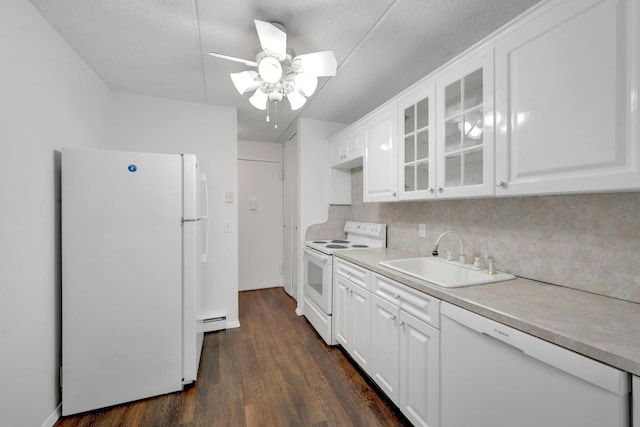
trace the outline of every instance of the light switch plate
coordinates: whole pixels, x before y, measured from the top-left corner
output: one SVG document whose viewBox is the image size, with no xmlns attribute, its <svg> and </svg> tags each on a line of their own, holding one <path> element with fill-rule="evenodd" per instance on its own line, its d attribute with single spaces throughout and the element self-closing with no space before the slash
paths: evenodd
<svg viewBox="0 0 640 427">
<path fill-rule="evenodd" d="M 230 220 L 225 220 L 224 223 L 224 233 L 232 233 L 232 221 Z"/>
<path fill-rule="evenodd" d="M 226 192 L 225 197 L 226 204 L 227 203 L 233 203 L 234 201 L 234 193 L 232 192 Z"/>
</svg>

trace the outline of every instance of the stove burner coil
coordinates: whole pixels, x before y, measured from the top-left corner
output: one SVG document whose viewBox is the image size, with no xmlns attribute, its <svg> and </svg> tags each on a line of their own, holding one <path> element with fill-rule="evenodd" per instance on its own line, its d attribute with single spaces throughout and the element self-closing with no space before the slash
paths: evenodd
<svg viewBox="0 0 640 427">
<path fill-rule="evenodd" d="M 312 243 L 321 244 L 325 244 L 328 242 L 326 241 L 322 241 L 318 240 L 316 241 L 312 241 Z"/>
<path fill-rule="evenodd" d="M 326 248 L 335 249 L 347 249 L 347 246 L 336 244 L 330 244 L 326 246 Z"/>
<path fill-rule="evenodd" d="M 355 244 L 350 247 L 352 248 L 368 248 L 368 245 L 359 244 Z"/>
<path fill-rule="evenodd" d="M 336 239 L 337 240 L 332 240 L 331 243 L 343 244 L 350 243 L 348 240 L 344 240 Z"/>
</svg>

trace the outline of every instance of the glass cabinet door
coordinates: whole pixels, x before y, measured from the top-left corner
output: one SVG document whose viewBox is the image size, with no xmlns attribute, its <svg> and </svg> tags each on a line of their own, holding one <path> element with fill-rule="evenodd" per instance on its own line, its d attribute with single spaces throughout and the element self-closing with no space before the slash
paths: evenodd
<svg viewBox="0 0 640 427">
<path fill-rule="evenodd" d="M 406 102 L 400 104 L 401 124 L 400 130 L 402 141 L 400 164 L 401 168 L 400 175 L 400 196 L 404 199 L 411 199 L 424 198 L 433 193 L 435 174 L 433 170 L 435 151 L 434 131 L 435 127 L 434 105 L 435 91 L 433 84 L 428 84 L 423 88 L 418 88 Z"/>
<path fill-rule="evenodd" d="M 493 124 L 485 119 L 493 117 L 492 51 L 488 53 L 451 69 L 438 80 L 438 161 L 437 165 L 438 175 L 436 190 L 438 197 L 451 198 L 494 194 L 493 179 L 493 139 L 494 135 Z"/>
<path fill-rule="evenodd" d="M 481 184 L 483 183 L 483 144 L 484 124 L 483 93 L 483 69 L 481 68 L 448 85 L 445 89 L 445 140 L 444 149 L 445 187 L 452 187 Z"/>
</svg>

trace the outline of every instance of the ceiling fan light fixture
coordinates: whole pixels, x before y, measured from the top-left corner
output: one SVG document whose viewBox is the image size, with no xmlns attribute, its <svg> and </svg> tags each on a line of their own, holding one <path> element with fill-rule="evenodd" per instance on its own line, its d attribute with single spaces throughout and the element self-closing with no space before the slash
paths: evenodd
<svg viewBox="0 0 640 427">
<path fill-rule="evenodd" d="M 298 90 L 306 97 L 312 96 L 316 89 L 318 85 L 318 79 L 316 76 L 305 73 L 300 73 L 295 76 L 295 85 Z"/>
<path fill-rule="evenodd" d="M 283 72 L 282 67 L 279 61 L 275 57 L 267 56 L 260 60 L 258 67 L 258 72 L 260 76 L 266 83 L 270 84 L 274 84 L 278 82 L 282 78 Z"/>
<path fill-rule="evenodd" d="M 305 104 L 306 100 L 305 96 L 302 95 L 299 91 L 294 89 L 294 90 L 290 92 L 287 94 L 287 98 L 290 104 L 291 110 L 297 110 L 303 106 Z"/>
<path fill-rule="evenodd" d="M 282 92 L 278 90 L 274 90 L 269 92 L 268 97 L 269 101 L 274 102 L 278 102 L 282 101 L 283 96 Z"/>
<path fill-rule="evenodd" d="M 256 108 L 260 110 L 265 110 L 267 106 L 268 94 L 264 92 L 260 89 L 257 89 L 253 95 L 249 98 L 250 103 Z"/>
<path fill-rule="evenodd" d="M 251 70 L 238 73 L 231 73 L 230 76 L 234 85 L 237 90 L 241 95 L 248 92 L 258 89 L 260 86 L 260 82 L 258 78 L 258 73 Z"/>
</svg>

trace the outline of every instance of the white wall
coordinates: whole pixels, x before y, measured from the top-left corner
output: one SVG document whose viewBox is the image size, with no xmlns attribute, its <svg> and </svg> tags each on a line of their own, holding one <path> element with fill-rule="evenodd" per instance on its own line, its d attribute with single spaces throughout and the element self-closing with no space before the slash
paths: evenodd
<svg viewBox="0 0 640 427">
<path fill-rule="evenodd" d="M 238 140 L 238 159 L 248 160 L 267 161 L 281 163 L 282 159 L 282 144 L 265 142 L 244 140 Z"/>
<path fill-rule="evenodd" d="M 343 124 L 302 118 L 298 122 L 298 193 L 299 212 L 298 210 L 299 238 L 298 253 L 304 246 L 305 232 L 310 225 L 327 222 L 329 203 L 328 196 L 328 139 L 347 125 Z M 300 252 L 297 254 L 298 295 L 303 295 L 303 277 L 304 272 L 302 256 Z M 303 298 L 299 298 L 297 312 L 301 315 L 303 308 Z"/>
<path fill-rule="evenodd" d="M 204 311 L 202 315 L 206 318 L 227 315 L 227 327 L 238 327 L 238 287 L 237 189 L 237 112 L 234 108 L 219 107 L 123 93 L 113 93 L 112 131 L 110 135 L 109 148 L 132 151 L 175 153 L 192 153 L 197 156 L 202 173 L 206 173 L 209 186 L 209 215 L 210 223 L 209 246 L 209 260 L 205 268 Z M 232 233 L 223 233 L 224 220 L 232 221 Z M 225 203 L 225 192 L 234 192 L 234 203 Z"/>
<path fill-rule="evenodd" d="M 110 105 L 110 93 L 107 87 L 43 19 L 27 0 L 1 0 L 0 5 L 0 155 L 0 424 L 13 427 L 51 425 L 57 417 L 56 409 L 60 400 L 58 370 L 61 362 L 60 293 L 61 285 L 60 256 L 60 149 L 64 146 L 99 147 L 104 144 Z"/>
</svg>

